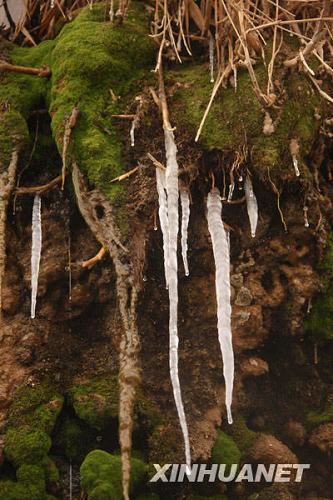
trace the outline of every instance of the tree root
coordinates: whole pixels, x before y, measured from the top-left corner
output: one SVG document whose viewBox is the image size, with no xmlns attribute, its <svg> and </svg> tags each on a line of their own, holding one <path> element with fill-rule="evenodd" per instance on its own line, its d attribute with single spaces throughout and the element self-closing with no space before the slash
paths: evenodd
<svg viewBox="0 0 333 500">
<path fill-rule="evenodd" d="M 87 191 L 85 180 L 77 165 L 74 162 L 72 177 L 78 204 L 81 214 L 97 239 L 109 252 L 113 261 L 117 277 L 116 285 L 119 308 L 123 329 L 120 345 L 120 361 L 119 384 L 120 389 L 119 400 L 119 438 L 121 451 L 123 495 L 125 500 L 129 500 L 129 488 L 131 469 L 131 458 L 132 438 L 134 405 L 136 389 L 140 379 L 140 372 L 138 364 L 138 354 L 140 343 L 137 327 L 136 309 L 139 289 L 139 284 L 134 284 L 132 264 L 127 250 L 122 244 L 115 224 L 111 206 L 101 193 L 97 190 Z M 100 217 L 101 207 L 104 212 Z"/>
<path fill-rule="evenodd" d="M 34 75 L 40 77 L 49 77 L 51 76 L 51 72 L 50 68 L 46 65 L 44 65 L 40 68 L 35 68 L 16 65 L 14 65 L 2 60 L 0 60 L 0 71 L 7 71 L 19 73 L 23 74 Z"/>
</svg>

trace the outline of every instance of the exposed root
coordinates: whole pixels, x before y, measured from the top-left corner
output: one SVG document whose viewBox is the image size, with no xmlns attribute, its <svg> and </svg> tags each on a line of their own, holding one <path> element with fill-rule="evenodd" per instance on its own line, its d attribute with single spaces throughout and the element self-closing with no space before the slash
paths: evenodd
<svg viewBox="0 0 333 500">
<path fill-rule="evenodd" d="M 269 167 L 267 167 L 268 177 L 270 183 L 274 192 L 276 193 L 277 197 L 277 206 L 280 216 L 280 218 L 286 232 L 288 231 L 286 223 L 284 218 L 283 213 L 280 206 L 280 193 L 278 189 L 272 179 L 271 179 Z"/>
<path fill-rule="evenodd" d="M 136 308 L 139 289 L 139 284 L 134 284 L 133 271 L 127 249 L 121 243 L 117 228 L 115 224 L 111 206 L 101 193 L 96 190 L 88 191 L 82 174 L 75 163 L 73 169 L 73 182 L 79 208 L 83 217 L 95 236 L 105 249 L 108 249 L 114 264 L 117 278 L 116 284 L 120 315 L 123 326 L 123 332 L 120 344 L 120 363 L 119 384 L 120 388 L 119 405 L 119 438 L 121 451 L 123 494 L 125 500 L 129 500 L 129 488 L 131 469 L 131 458 L 133 415 L 136 388 L 140 379 L 140 372 L 138 364 L 138 353 L 140 345 L 137 327 Z"/>
<path fill-rule="evenodd" d="M 56 186 L 62 182 L 62 175 L 60 175 L 55 178 L 48 183 L 43 185 L 30 187 L 17 187 L 15 190 L 15 195 L 34 194 L 38 193 L 40 194 L 44 192 L 48 191 Z M 64 174 L 67 175 L 67 173 Z"/>
<path fill-rule="evenodd" d="M 10 196 L 15 184 L 16 171 L 18 160 L 18 150 L 14 149 L 11 155 L 11 159 L 8 168 L 3 171 L 0 175 L 0 316 L 2 311 L 2 285 L 4 276 L 6 255 L 6 225 L 7 209 Z"/>
<path fill-rule="evenodd" d="M 71 114 L 69 118 L 66 122 L 63 140 L 62 159 L 62 191 L 64 188 L 65 179 L 66 171 L 66 164 L 67 152 L 70 142 L 72 130 L 75 126 L 80 112 L 78 107 L 76 105 L 72 110 Z"/>
<path fill-rule="evenodd" d="M 106 252 L 105 248 L 103 247 L 101 247 L 101 248 L 97 254 L 93 257 L 87 260 L 82 263 L 82 268 L 86 268 L 89 269 L 102 260 Z"/>
</svg>

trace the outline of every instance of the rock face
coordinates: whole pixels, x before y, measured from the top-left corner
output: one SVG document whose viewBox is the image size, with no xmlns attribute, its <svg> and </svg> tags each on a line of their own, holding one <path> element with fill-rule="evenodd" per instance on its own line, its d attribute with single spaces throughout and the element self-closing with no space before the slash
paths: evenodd
<svg viewBox="0 0 333 500">
<path fill-rule="evenodd" d="M 189 140 L 182 106 L 177 105 L 176 89 L 184 90 L 184 83 L 171 73 L 168 85 L 177 123 L 176 137 L 181 165 L 180 181 L 188 186 L 193 197 L 189 229 L 189 277 L 179 268 L 179 374 L 194 461 L 208 462 L 220 429 L 237 452 L 237 460 L 261 463 L 296 463 L 300 460 L 313 464 L 314 474 L 305 475 L 301 498 L 328 498 L 332 489 L 332 465 L 328 459 L 332 451 L 332 424 L 330 415 L 311 421 L 311 411 L 319 411 L 330 392 L 332 345 L 317 337 L 317 328 L 307 329 L 307 323 L 319 289 L 327 290 L 319 266 L 323 266 L 326 281 L 332 278 L 333 263 L 330 225 L 333 221 L 332 188 L 327 171 L 330 149 L 322 159 L 316 157 L 323 144 L 313 130 L 305 130 L 307 155 L 303 165 L 306 175 L 299 180 L 292 178 L 292 166 L 274 164 L 279 200 L 268 179 L 269 170 L 265 162 L 252 164 L 249 156 L 236 175 L 251 170 L 259 209 L 257 238 L 250 238 L 245 203 L 223 203 L 223 219 L 230 229 L 232 325 L 236 372 L 233 405 L 235 425 L 227 426 L 224 404 L 223 366 L 217 336 L 214 262 L 205 214 L 206 200 L 213 171 L 217 183 L 222 184 L 221 164 L 227 165 L 223 172 L 228 178 L 233 161 L 225 129 L 226 150 L 217 148 L 217 136 L 199 147 Z M 87 270 L 81 263 L 100 251 L 100 246 L 81 217 L 70 189 L 62 191 L 57 187 L 43 195 L 42 227 L 43 243 L 35 321 L 30 320 L 31 199 L 27 196 L 17 197 L 15 216 L 10 212 L 7 223 L 7 256 L 0 335 L 0 430 L 7 434 L 5 424 L 11 421 L 20 400 L 19 413 L 28 417 L 23 426 L 33 426 L 36 420 L 49 422 L 49 399 L 40 396 L 44 382 L 52 380 L 64 403 L 53 421 L 52 449 L 66 471 L 71 460 L 76 467 L 97 445 L 113 454 L 117 448 L 117 400 L 116 379 L 121 329 L 114 267 L 108 256 Z M 165 285 L 161 231 L 155 231 L 157 204 L 154 169 L 145 156 L 150 151 L 163 163 L 163 133 L 159 114 L 143 86 L 118 100 L 113 96 L 121 113 L 132 114 L 138 105 L 134 93 L 143 92 L 148 103 L 137 131 L 135 148 L 120 145 L 129 132 L 127 122 L 117 127 L 111 118 L 112 140 L 107 133 L 109 109 L 104 109 L 104 96 L 96 112 L 93 99 L 98 97 L 96 77 L 105 56 L 110 78 L 117 78 L 108 58 L 113 42 L 109 40 L 93 73 L 89 73 L 88 59 L 83 68 L 75 66 L 74 76 L 84 74 L 85 103 L 83 129 L 79 127 L 73 146 L 78 156 L 82 156 L 90 182 L 112 194 L 118 223 L 135 264 L 135 277 L 142 285 L 137 311 L 141 344 L 140 360 L 142 377 L 135 418 L 134 447 L 144 453 L 150 463 L 183 463 L 182 441 L 169 377 L 168 296 Z M 37 156 L 21 181 L 28 185 L 39 185 L 58 175 L 62 164 L 47 120 L 42 122 Z M 64 78 L 62 60 L 76 48 L 75 37 L 63 36 L 56 52 L 58 63 L 53 91 L 63 106 L 53 102 L 52 117 L 57 116 L 54 135 L 60 147 L 63 129 L 62 118 L 70 109 L 73 82 Z M 105 168 L 111 156 L 113 165 L 140 165 L 139 172 L 112 191 L 110 181 L 119 171 Z M 270 486 L 256 498 L 295 498 L 293 488 Z M 272 147 L 260 148 L 260 157 L 269 163 L 271 156 L 279 159 L 280 138 Z M 305 227 L 303 209 L 306 192 L 310 227 Z M 248 494 L 245 486 L 230 491 L 230 497 Z M 52 484 L 60 499 L 64 492 L 53 476 Z M 79 28 L 80 54 L 88 50 Z M 18 399 L 19 388 L 29 389 L 29 397 Z M 132 84 L 131 65 L 126 64 L 126 81 Z M 237 182 L 234 195 L 239 201 L 244 193 Z M 47 462 L 51 439 L 43 433 L 49 447 L 42 457 Z M 293 133 L 292 124 L 288 123 L 282 137 Z M 188 75 L 190 91 L 198 75 Z M 262 120 L 262 111 L 256 102 L 256 118 Z M 25 437 L 22 425 L 15 420 L 20 436 Z M 110 95 L 110 81 L 105 78 L 106 95 Z M 316 188 L 310 187 L 312 177 L 316 179 Z M 6 452 L 5 466 L 12 456 Z M 227 114 L 238 115 L 233 107 Z M 185 497 L 188 491 L 181 491 L 178 496 Z M 37 132 L 35 122 L 30 132 Z M 0 435 L 0 463 L 2 446 Z"/>
<path fill-rule="evenodd" d="M 333 423 L 327 423 L 329 424 L 324 424 L 320 426 L 311 433 L 309 440 L 309 444 L 314 447 L 318 449 L 330 457 L 333 451 Z"/>
<path fill-rule="evenodd" d="M 273 436 L 268 434 L 260 434 L 249 451 L 248 454 L 248 458 L 252 461 L 256 463 L 273 464 L 271 463 L 284 464 L 298 464 L 298 459 L 294 453 L 284 444 Z"/>
</svg>

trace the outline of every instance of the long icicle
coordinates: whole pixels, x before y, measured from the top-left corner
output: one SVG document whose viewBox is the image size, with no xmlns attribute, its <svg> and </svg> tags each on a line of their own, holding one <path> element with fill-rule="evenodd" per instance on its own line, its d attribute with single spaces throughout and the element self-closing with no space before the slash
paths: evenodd
<svg viewBox="0 0 333 500">
<path fill-rule="evenodd" d="M 170 374 L 176 406 L 184 440 L 186 464 L 189 470 L 191 466 L 191 457 L 188 430 L 181 393 L 178 370 L 178 345 L 179 341 L 178 334 L 178 282 L 177 243 L 179 224 L 178 204 L 179 200 L 178 175 L 177 150 L 172 130 L 164 126 L 165 147 L 167 163 L 166 180 L 168 211 L 169 232 L 168 273 L 169 297 L 169 342 L 170 356 L 169 360 L 170 370 Z"/>
<path fill-rule="evenodd" d="M 160 223 L 163 239 L 164 261 L 165 277 L 166 283 L 166 287 L 168 290 L 168 265 L 169 257 L 168 259 L 169 241 L 168 215 L 167 206 L 166 181 L 165 171 L 157 167 L 156 168 L 156 179 L 157 187 L 159 202 L 159 217 Z"/>
<path fill-rule="evenodd" d="M 258 206 L 256 197 L 254 193 L 253 188 L 252 182 L 248 174 L 245 179 L 245 184 L 244 184 L 247 209 L 251 230 L 251 236 L 254 238 L 256 234 L 256 231 L 258 219 Z"/>
<path fill-rule="evenodd" d="M 178 210 L 179 196 L 177 150 L 171 125 L 169 119 L 168 109 L 165 92 L 162 65 L 159 65 L 159 91 L 160 105 L 163 117 L 163 126 L 165 143 L 166 163 L 166 183 L 168 216 L 169 238 L 168 267 L 169 303 L 169 361 L 170 375 L 176 407 L 184 441 L 185 457 L 188 472 L 190 471 L 191 463 L 191 455 L 187 423 L 181 393 L 178 370 L 178 286 L 177 242 L 179 226 L 179 215 Z M 165 0 L 164 5 L 166 9 L 166 0 Z"/>
<path fill-rule="evenodd" d="M 232 424 L 232 415 L 231 410 L 233 386 L 234 374 L 234 359 L 232 343 L 231 320 L 230 285 L 230 257 L 228 241 L 221 217 L 222 207 L 220 193 L 217 188 L 213 188 L 208 195 L 207 204 L 207 213 L 208 227 L 211 237 L 216 270 L 215 275 L 216 295 L 217 303 L 218 335 L 223 361 L 223 371 L 225 382 L 225 400 L 228 422 Z"/>
<path fill-rule="evenodd" d="M 181 239 L 182 255 L 184 267 L 185 275 L 188 276 L 189 274 L 188 260 L 187 255 L 188 245 L 187 241 L 188 235 L 188 228 L 190 213 L 190 205 L 189 194 L 187 190 L 181 188 L 180 195 L 182 212 L 181 235 Z"/>
<path fill-rule="evenodd" d="M 31 318 L 34 319 L 35 317 L 36 302 L 38 285 L 38 279 L 40 262 L 42 245 L 42 237 L 41 214 L 41 198 L 39 194 L 36 194 L 34 198 L 33 208 L 32 215 L 32 237 L 31 260 Z"/>
</svg>

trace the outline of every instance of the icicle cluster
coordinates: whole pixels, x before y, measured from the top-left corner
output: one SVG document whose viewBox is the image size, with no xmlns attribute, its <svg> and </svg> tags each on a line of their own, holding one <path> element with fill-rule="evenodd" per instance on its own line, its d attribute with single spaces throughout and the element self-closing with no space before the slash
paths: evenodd
<svg viewBox="0 0 333 500">
<path fill-rule="evenodd" d="M 186 465 L 191 467 L 191 458 L 188 431 L 180 387 L 178 371 L 178 345 L 179 341 L 178 334 L 178 278 L 177 274 L 178 270 L 177 257 L 177 242 L 179 223 L 178 205 L 179 201 L 178 175 L 177 150 L 172 130 L 165 128 L 164 129 L 166 158 L 167 162 L 166 177 L 167 204 L 168 212 L 168 223 L 169 241 L 167 257 L 168 260 L 167 265 L 168 270 L 167 275 L 169 290 L 169 349 L 170 355 L 169 360 L 170 370 L 170 374 L 177 411 L 184 440 Z"/>
<path fill-rule="evenodd" d="M 250 223 L 251 231 L 251 236 L 254 238 L 256 234 L 256 231 L 258 219 L 258 206 L 256 197 L 254 193 L 253 188 L 252 182 L 248 174 L 245 179 L 245 193 L 247 208 L 248 215 Z"/>
<path fill-rule="evenodd" d="M 227 234 L 224 228 L 221 216 L 222 208 L 220 193 L 217 188 L 213 188 L 208 195 L 207 204 L 207 213 L 208 227 L 211 237 L 216 270 L 215 277 L 216 289 L 218 328 L 218 335 L 223 361 L 223 371 L 225 382 L 225 400 L 228 422 L 232 423 L 231 407 L 234 375 L 234 359 L 232 343 L 231 320 L 230 287 L 230 256 L 228 239 Z"/>
<path fill-rule="evenodd" d="M 183 261 L 185 274 L 187 276 L 189 275 L 189 271 L 187 254 L 188 246 L 187 242 L 188 232 L 188 228 L 190 213 L 190 205 L 189 194 L 187 190 L 182 189 L 180 192 L 181 205 L 182 213 L 181 236 L 181 240 L 182 254 Z"/>
<path fill-rule="evenodd" d="M 32 236 L 31 259 L 31 319 L 35 318 L 36 301 L 37 295 L 39 270 L 41 254 L 42 244 L 42 237 L 41 214 L 41 198 L 39 194 L 36 194 L 34 198 L 33 208 L 32 215 Z"/>
</svg>

